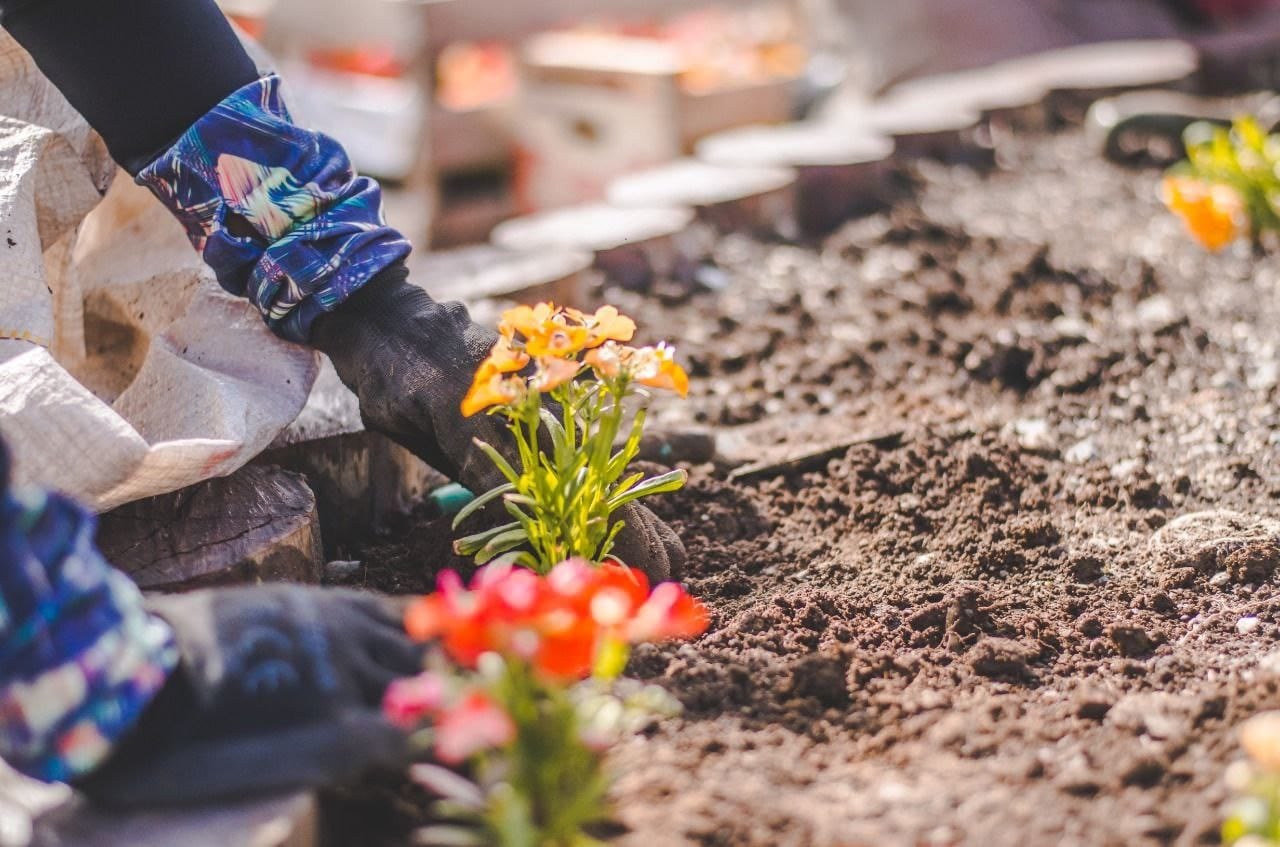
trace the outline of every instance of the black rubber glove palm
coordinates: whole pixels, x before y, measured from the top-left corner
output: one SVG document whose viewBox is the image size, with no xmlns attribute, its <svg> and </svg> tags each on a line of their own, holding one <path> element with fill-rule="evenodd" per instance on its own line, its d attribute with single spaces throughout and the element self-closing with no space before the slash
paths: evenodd
<svg viewBox="0 0 1280 847">
<path fill-rule="evenodd" d="M 101 767 L 77 784 L 92 800 L 117 808 L 149 807 L 245 797 L 345 782 L 372 768 L 404 766 L 411 757 L 404 733 L 381 717 L 381 700 L 391 680 L 420 672 L 424 650 L 404 634 L 400 609 L 389 599 L 358 591 L 281 585 L 211 590 L 149 600 L 149 609 L 173 628 L 181 655 L 179 666 L 136 726 Z"/>
<path fill-rule="evenodd" d="M 476 370 L 496 341 L 497 334 L 475 325 L 461 303 L 436 303 L 420 288 L 408 283 L 405 266 L 397 264 L 370 282 L 340 308 L 316 321 L 312 344 L 330 357 L 343 381 L 358 396 L 365 425 L 391 437 L 431 465 L 479 494 L 506 481 L 474 442 L 477 437 L 513 457 L 515 449 L 501 419 L 486 415 L 464 418 L 459 408 Z M 643 506 L 632 504 L 619 515 L 626 525 L 613 550 L 626 564 L 642 569 L 654 582 L 681 576 L 685 559 L 684 547 L 672 531 Z"/>
</svg>

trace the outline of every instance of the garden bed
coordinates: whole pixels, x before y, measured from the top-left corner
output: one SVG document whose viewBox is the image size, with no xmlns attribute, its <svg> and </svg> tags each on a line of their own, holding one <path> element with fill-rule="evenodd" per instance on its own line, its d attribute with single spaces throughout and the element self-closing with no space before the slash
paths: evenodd
<svg viewBox="0 0 1280 847">
<path fill-rule="evenodd" d="M 694 467 L 688 490 L 654 503 L 689 547 L 688 585 L 713 609 L 712 630 L 696 643 L 637 649 L 630 673 L 668 686 L 687 711 L 613 753 L 622 845 L 1070 845 L 1212 843 L 1219 821 L 1223 769 L 1238 755 L 1232 728 L 1258 710 L 1280 706 L 1280 598 L 1272 577 L 1280 556 L 1280 261 L 1237 250 L 1216 256 L 1203 252 L 1158 203 L 1158 172 L 1125 171 L 1101 161 L 1078 132 L 1012 142 L 994 174 L 924 165 L 915 194 L 887 214 L 852 223 L 817 249 L 727 237 L 715 254 L 729 284 L 722 292 L 648 298 L 611 292 L 609 300 L 677 346 L 694 380 L 689 402 L 664 404 L 654 419 L 668 427 L 703 424 L 775 453 L 874 438 L 810 469 L 731 483 L 725 464 Z M 449 563 L 447 523 L 420 518 L 366 550 L 356 584 L 403 593 L 429 591 L 435 570 Z M 363 844 L 410 825 L 413 807 L 391 787 L 331 801 L 331 824 Z"/>
</svg>

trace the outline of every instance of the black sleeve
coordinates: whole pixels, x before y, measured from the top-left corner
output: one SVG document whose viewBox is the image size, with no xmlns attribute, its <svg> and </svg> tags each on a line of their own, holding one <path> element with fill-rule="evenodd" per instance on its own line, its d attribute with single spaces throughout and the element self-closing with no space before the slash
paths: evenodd
<svg viewBox="0 0 1280 847">
<path fill-rule="evenodd" d="M 214 0 L 0 0 L 0 24 L 30 53 L 41 70 L 104 139 L 114 158 L 134 175 L 168 147 L 199 118 L 228 95 L 258 78 L 258 71 Z"/>
</svg>

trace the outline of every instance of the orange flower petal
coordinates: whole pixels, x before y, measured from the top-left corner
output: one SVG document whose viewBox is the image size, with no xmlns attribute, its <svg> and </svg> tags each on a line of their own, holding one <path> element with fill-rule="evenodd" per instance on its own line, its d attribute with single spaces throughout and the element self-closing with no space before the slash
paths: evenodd
<svg viewBox="0 0 1280 847">
<path fill-rule="evenodd" d="M 589 331 L 584 327 L 577 327 L 552 321 L 526 337 L 526 349 L 530 355 L 537 357 L 549 356 L 564 357 L 572 356 L 583 350 L 589 339 Z"/>
<path fill-rule="evenodd" d="M 538 360 L 538 371 L 530 382 L 531 388 L 543 392 L 548 392 L 574 379 L 577 375 L 581 366 L 576 360 L 550 357 L 545 357 Z"/>
<path fill-rule="evenodd" d="M 1229 186 L 1207 183 L 1193 178 L 1172 176 L 1162 181 L 1162 198 L 1167 207 L 1181 219 L 1187 229 L 1205 248 L 1217 252 L 1239 237 L 1244 213 L 1243 203 L 1237 192 Z"/>
<path fill-rule="evenodd" d="M 475 381 L 461 403 L 461 411 L 464 417 L 469 417 L 496 406 L 511 405 L 519 401 L 523 396 L 525 389 L 524 381 L 518 377 L 504 374 L 482 367 Z"/>
<path fill-rule="evenodd" d="M 609 341 L 628 342 L 633 339 L 636 329 L 636 325 L 633 320 L 620 314 L 615 307 L 606 305 L 597 310 L 594 316 L 586 320 L 591 335 L 587 343 L 587 347 L 597 347 Z"/>
</svg>

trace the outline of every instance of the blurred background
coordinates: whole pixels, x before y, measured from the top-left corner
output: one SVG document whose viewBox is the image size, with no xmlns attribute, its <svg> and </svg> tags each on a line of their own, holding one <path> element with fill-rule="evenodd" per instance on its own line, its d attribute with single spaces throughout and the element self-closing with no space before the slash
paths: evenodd
<svg viewBox="0 0 1280 847">
<path fill-rule="evenodd" d="M 1279 27 L 1275 0 L 744 0 L 720 3 L 691 0 L 547 0 L 535 3 L 494 0 L 224 0 L 225 10 L 246 33 L 262 42 L 284 73 L 300 117 L 342 139 L 363 171 L 381 178 L 390 190 L 389 215 L 422 247 L 441 248 L 484 242 L 498 223 L 514 216 L 602 200 L 615 179 L 693 153 L 702 139 L 739 127 L 787 122 L 858 110 L 859 104 L 906 81 L 1069 45 L 1120 39 L 1201 39 L 1221 50 L 1268 50 Z"/>
</svg>

